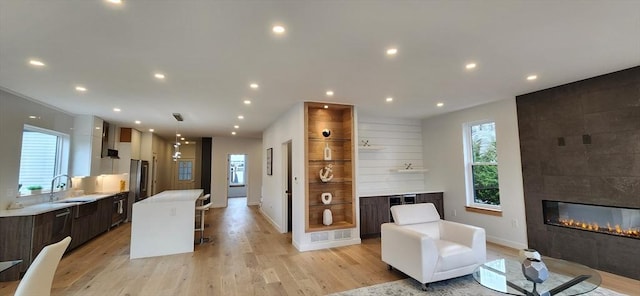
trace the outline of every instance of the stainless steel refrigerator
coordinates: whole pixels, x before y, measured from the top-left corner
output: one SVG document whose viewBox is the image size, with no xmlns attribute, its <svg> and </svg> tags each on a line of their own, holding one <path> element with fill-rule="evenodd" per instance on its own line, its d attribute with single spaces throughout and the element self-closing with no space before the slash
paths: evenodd
<svg viewBox="0 0 640 296">
<path fill-rule="evenodd" d="M 131 221 L 132 207 L 134 202 L 136 202 L 148 197 L 148 180 L 149 162 L 144 160 L 139 160 L 131 159 L 129 178 L 130 176 L 129 185 L 128 212 L 128 220 Z"/>
</svg>

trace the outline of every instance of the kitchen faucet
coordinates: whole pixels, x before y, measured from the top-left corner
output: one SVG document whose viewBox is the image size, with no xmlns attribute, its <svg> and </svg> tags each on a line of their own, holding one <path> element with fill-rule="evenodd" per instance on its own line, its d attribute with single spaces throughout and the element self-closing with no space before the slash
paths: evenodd
<svg viewBox="0 0 640 296">
<path fill-rule="evenodd" d="M 54 176 L 51 182 L 50 198 L 50 202 L 53 202 L 55 197 L 54 190 L 54 184 L 55 180 L 61 177 L 66 177 L 67 179 L 67 188 L 72 188 L 72 178 L 65 174 Z"/>
</svg>

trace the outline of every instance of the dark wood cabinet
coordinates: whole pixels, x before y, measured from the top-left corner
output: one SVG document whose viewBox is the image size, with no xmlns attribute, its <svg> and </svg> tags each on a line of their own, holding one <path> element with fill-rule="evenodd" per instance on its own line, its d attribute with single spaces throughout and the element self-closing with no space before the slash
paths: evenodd
<svg viewBox="0 0 640 296">
<path fill-rule="evenodd" d="M 382 196 L 360 197 L 360 238 L 366 238 L 380 235 L 380 228 L 381 224 L 393 221 L 390 211 L 390 207 L 394 205 L 421 203 L 433 203 L 443 220 L 444 218 L 444 213 L 443 192 L 434 192 L 430 193 L 410 194 L 402 195 Z"/>
<path fill-rule="evenodd" d="M 13 281 L 21 278 L 35 258 L 45 246 L 59 241 L 70 235 L 72 239 L 67 251 L 71 250 L 109 230 L 115 218 L 126 217 L 127 198 L 128 194 L 125 192 L 90 202 L 36 215 L 8 217 L 0 217 L 0 261 L 23 260 L 20 264 L 0 273 L 0 281 Z M 122 211 L 113 205 L 123 203 Z"/>
<path fill-rule="evenodd" d="M 440 215 L 441 219 L 445 219 L 444 205 L 443 200 L 443 192 L 435 192 L 433 193 L 425 193 L 417 194 L 416 199 L 416 203 L 433 203 L 437 210 Z"/>
<path fill-rule="evenodd" d="M 380 235 L 380 225 L 389 222 L 389 198 L 386 196 L 376 196 L 372 197 L 360 197 L 360 233 L 361 237 L 368 237 Z"/>
</svg>

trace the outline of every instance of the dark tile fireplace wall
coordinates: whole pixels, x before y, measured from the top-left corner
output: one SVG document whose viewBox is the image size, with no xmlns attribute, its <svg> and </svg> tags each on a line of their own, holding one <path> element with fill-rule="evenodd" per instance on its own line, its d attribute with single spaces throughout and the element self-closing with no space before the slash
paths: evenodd
<svg viewBox="0 0 640 296">
<path fill-rule="evenodd" d="M 538 250 L 544 255 L 576 262 L 598 269 L 640 280 L 640 240 L 548 225 L 544 224 L 542 200 L 549 200 L 639 209 L 640 205 L 640 66 L 516 97 L 528 238 L 529 247 Z"/>
</svg>

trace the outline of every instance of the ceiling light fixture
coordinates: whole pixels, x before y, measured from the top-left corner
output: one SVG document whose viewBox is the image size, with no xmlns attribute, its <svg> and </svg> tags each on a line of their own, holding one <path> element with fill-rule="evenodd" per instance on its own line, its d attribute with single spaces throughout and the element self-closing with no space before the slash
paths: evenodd
<svg viewBox="0 0 640 296">
<path fill-rule="evenodd" d="M 324 105 L 323 107 L 324 109 L 328 109 L 330 107 L 328 105 Z"/>
<path fill-rule="evenodd" d="M 476 68 L 477 65 L 474 63 L 468 63 L 470 64 L 466 64 L 465 68 L 468 69 L 472 69 Z"/>
<path fill-rule="evenodd" d="M 392 56 L 397 54 L 398 50 L 397 48 L 390 48 L 386 50 L 386 54 Z"/>
<path fill-rule="evenodd" d="M 119 108 L 113 108 L 113 111 L 116 112 L 121 112 L 121 109 Z"/>
<path fill-rule="evenodd" d="M 115 4 L 122 4 L 122 0 L 105 0 L 108 2 Z"/>
<path fill-rule="evenodd" d="M 234 131 L 230 133 L 233 135 L 236 135 L 236 132 Z"/>
<path fill-rule="evenodd" d="M 435 105 L 438 107 L 443 107 L 444 105 L 444 103 L 440 102 Z"/>
<path fill-rule="evenodd" d="M 29 63 L 30 64 L 34 66 L 38 66 L 41 67 L 46 65 L 42 62 L 38 60 L 30 60 Z"/>
<path fill-rule="evenodd" d="M 189 144 L 189 141 L 185 141 L 185 144 Z"/>
<path fill-rule="evenodd" d="M 183 137 L 179 138 L 183 141 L 186 139 Z"/>
<path fill-rule="evenodd" d="M 259 85 L 256 83 L 251 83 L 250 86 L 250 88 L 255 89 L 259 88 Z"/>
<path fill-rule="evenodd" d="M 273 26 L 272 31 L 277 34 L 282 34 L 286 31 L 284 27 L 280 25 L 275 25 L 277 26 Z"/>
<path fill-rule="evenodd" d="M 82 92 L 86 92 L 87 90 L 85 87 L 81 86 L 77 86 L 76 85 L 75 90 Z"/>
<path fill-rule="evenodd" d="M 155 78 L 163 80 L 161 79 L 165 79 L 165 75 L 161 73 L 155 73 L 154 76 Z"/>
<path fill-rule="evenodd" d="M 34 116 L 32 115 L 28 117 L 31 119 L 36 119 L 37 117 L 38 116 Z"/>
<path fill-rule="evenodd" d="M 141 121 L 137 120 L 133 122 L 136 124 L 141 124 Z"/>
<path fill-rule="evenodd" d="M 537 79 L 537 75 L 529 75 L 526 79 L 530 81 L 535 80 Z"/>
<path fill-rule="evenodd" d="M 244 116 L 242 115 L 240 115 L 236 118 L 240 119 L 244 119 Z"/>
<path fill-rule="evenodd" d="M 386 100 L 386 102 L 392 102 L 393 100 L 393 98 L 391 97 L 387 97 Z"/>
<path fill-rule="evenodd" d="M 154 132 L 156 130 L 152 129 L 147 130 L 150 132 Z"/>
<path fill-rule="evenodd" d="M 244 104 L 246 105 L 250 105 L 251 103 L 251 101 L 249 100 L 244 100 Z"/>
<path fill-rule="evenodd" d="M 335 93 L 331 90 L 327 90 L 329 91 L 326 91 L 326 95 L 329 96 L 333 96 L 334 94 Z"/>
<path fill-rule="evenodd" d="M 239 125 L 234 125 L 235 130 L 236 129 L 239 129 Z"/>
</svg>

